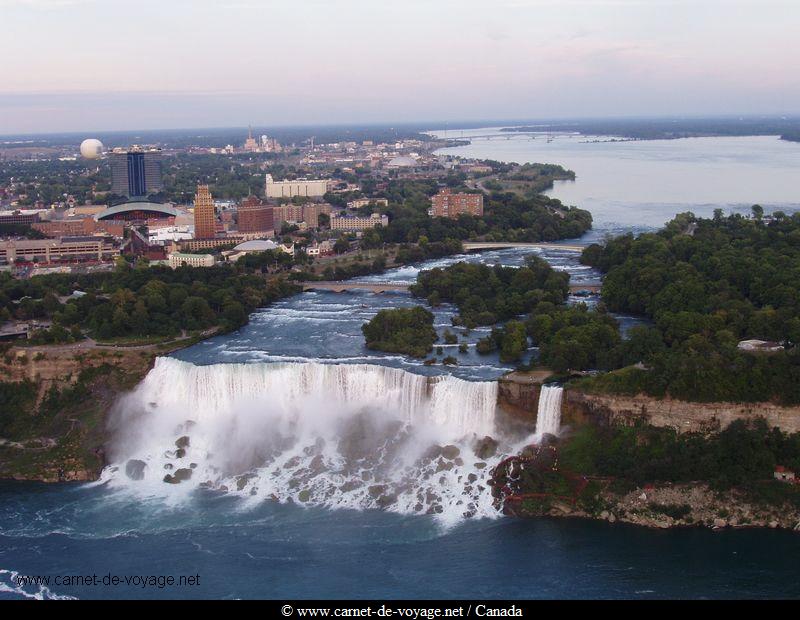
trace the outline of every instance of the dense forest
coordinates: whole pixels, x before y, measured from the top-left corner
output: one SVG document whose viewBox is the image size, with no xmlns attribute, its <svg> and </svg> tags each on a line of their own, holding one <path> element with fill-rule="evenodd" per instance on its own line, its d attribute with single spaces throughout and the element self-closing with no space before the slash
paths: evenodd
<svg viewBox="0 0 800 620">
<path fill-rule="evenodd" d="M 700 219 L 689 213 L 679 215 L 660 232 L 636 237 L 626 235 L 586 249 L 581 260 L 606 272 L 602 293 L 603 301 L 611 311 L 639 314 L 652 319 L 653 325 L 634 334 L 639 367 L 603 375 L 584 382 L 586 388 L 625 393 L 644 392 L 653 395 L 700 401 L 774 401 L 786 404 L 800 404 L 800 272 L 800 213 L 791 216 L 778 212 L 767 218 L 759 206 L 753 207 L 753 218 L 736 215 L 725 217 L 719 209 L 711 219 Z M 783 346 L 782 351 L 769 353 L 744 352 L 736 345 L 745 338 L 773 341 Z M 629 360 L 609 360 L 608 366 L 620 366 Z"/>
</svg>

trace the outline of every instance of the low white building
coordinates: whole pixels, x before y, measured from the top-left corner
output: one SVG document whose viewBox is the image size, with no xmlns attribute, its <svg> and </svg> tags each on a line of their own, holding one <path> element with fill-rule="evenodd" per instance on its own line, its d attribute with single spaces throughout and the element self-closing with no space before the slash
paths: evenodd
<svg viewBox="0 0 800 620">
<path fill-rule="evenodd" d="M 168 255 L 168 262 L 169 266 L 174 269 L 184 265 L 192 267 L 213 267 L 216 262 L 212 254 L 196 254 L 175 252 Z"/>
<path fill-rule="evenodd" d="M 175 241 L 188 240 L 193 238 L 193 227 L 188 226 L 174 226 L 158 228 L 148 230 L 147 238 L 149 243 L 162 243 L 168 241 Z"/>
<path fill-rule="evenodd" d="M 774 353 L 784 350 L 784 348 L 781 344 L 777 342 L 754 339 L 740 341 L 738 344 L 738 349 L 742 351 L 754 353 Z"/>
<path fill-rule="evenodd" d="M 295 248 L 294 244 L 288 245 L 281 244 L 267 239 L 255 239 L 241 243 L 235 247 L 228 253 L 224 253 L 229 261 L 236 261 L 240 258 L 250 253 L 256 253 L 268 251 L 275 251 L 279 250 L 292 256 L 295 256 Z"/>
<path fill-rule="evenodd" d="M 275 181 L 271 174 L 266 174 L 265 194 L 267 198 L 291 198 L 295 196 L 308 197 L 321 197 L 327 192 L 328 180 L 303 179 Z"/>
</svg>

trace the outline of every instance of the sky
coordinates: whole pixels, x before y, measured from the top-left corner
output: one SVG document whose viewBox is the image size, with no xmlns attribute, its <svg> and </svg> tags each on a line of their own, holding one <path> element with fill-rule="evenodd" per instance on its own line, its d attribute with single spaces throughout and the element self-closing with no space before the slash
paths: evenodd
<svg viewBox="0 0 800 620">
<path fill-rule="evenodd" d="M 797 114 L 800 109 L 800 0 L 42 0 L 0 0 L 0 133 L 284 125 L 598 117 L 755 114 Z"/>
</svg>

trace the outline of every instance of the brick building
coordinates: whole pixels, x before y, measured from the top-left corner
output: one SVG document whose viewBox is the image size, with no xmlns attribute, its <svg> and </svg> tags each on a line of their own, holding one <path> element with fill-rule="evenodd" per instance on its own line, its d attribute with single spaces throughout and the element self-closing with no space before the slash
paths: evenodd
<svg viewBox="0 0 800 620">
<path fill-rule="evenodd" d="M 274 220 L 273 207 L 261 204 L 257 198 L 251 196 L 240 204 L 238 208 L 238 231 L 244 233 L 256 233 L 260 232 L 272 234 L 274 227 Z"/>
<path fill-rule="evenodd" d="M 483 198 L 483 194 L 457 193 L 453 193 L 448 189 L 444 189 L 432 197 L 432 206 L 428 213 L 433 217 L 444 217 L 455 219 L 462 214 L 466 214 L 478 217 L 482 217 L 484 213 Z"/>
</svg>

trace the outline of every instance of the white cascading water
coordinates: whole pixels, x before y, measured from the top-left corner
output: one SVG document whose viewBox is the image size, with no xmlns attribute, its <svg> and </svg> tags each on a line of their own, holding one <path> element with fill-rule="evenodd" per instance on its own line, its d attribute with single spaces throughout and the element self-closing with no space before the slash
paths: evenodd
<svg viewBox="0 0 800 620">
<path fill-rule="evenodd" d="M 547 434 L 557 436 L 560 430 L 561 414 L 561 409 L 563 394 L 563 388 L 559 386 L 550 386 L 542 385 L 540 394 L 537 413 L 535 437 L 540 438 Z"/>
<path fill-rule="evenodd" d="M 376 365 L 295 363 L 222 364 L 198 366 L 170 358 L 158 358 L 154 368 L 133 392 L 121 399 L 112 418 L 112 463 L 104 472 L 103 481 L 150 495 L 175 498 L 201 486 L 260 500 L 292 501 L 308 505 L 354 508 L 379 508 L 405 513 L 437 514 L 445 521 L 496 514 L 486 482 L 501 453 L 489 448 L 485 436 L 494 434 L 497 382 L 468 382 L 451 376 L 427 377 Z"/>
</svg>

